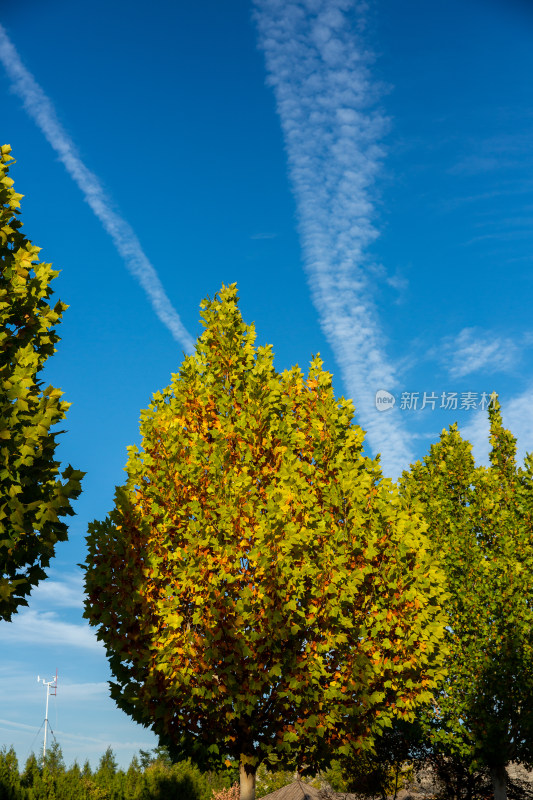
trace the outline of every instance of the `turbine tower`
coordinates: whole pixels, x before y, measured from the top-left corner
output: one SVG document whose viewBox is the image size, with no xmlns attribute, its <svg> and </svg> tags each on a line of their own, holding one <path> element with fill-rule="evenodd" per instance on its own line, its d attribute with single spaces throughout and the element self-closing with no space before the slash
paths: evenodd
<svg viewBox="0 0 533 800">
<path fill-rule="evenodd" d="M 49 681 L 42 679 L 38 675 L 38 683 L 42 682 L 47 689 L 46 696 L 46 708 L 44 726 L 43 760 L 46 756 L 47 730 L 49 727 L 51 732 L 55 739 L 53 731 L 50 726 L 48 719 L 49 699 L 50 695 L 56 696 L 57 692 L 57 668 L 55 678 Z"/>
</svg>

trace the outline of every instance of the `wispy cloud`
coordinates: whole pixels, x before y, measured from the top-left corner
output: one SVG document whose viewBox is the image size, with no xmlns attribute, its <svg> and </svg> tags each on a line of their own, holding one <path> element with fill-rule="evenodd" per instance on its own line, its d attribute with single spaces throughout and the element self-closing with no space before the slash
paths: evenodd
<svg viewBox="0 0 533 800">
<path fill-rule="evenodd" d="M 443 344 L 441 357 L 444 362 L 451 378 L 459 378 L 474 373 L 482 371 L 489 374 L 508 371 L 514 368 L 520 353 L 520 349 L 517 343 L 512 338 L 499 336 L 492 331 L 472 327 L 464 328 L 455 338 L 448 337 Z"/>
<path fill-rule="evenodd" d="M 102 644 L 96 640 L 96 636 L 88 624 L 76 624 L 63 621 L 56 612 L 40 612 L 33 609 L 24 609 L 18 613 L 11 623 L 2 625 L 0 629 L 0 645 L 5 648 L 15 644 L 26 643 L 33 644 L 46 641 L 47 645 L 54 646 L 58 645 L 93 650 L 102 650 Z"/>
<path fill-rule="evenodd" d="M 450 174 L 470 176 L 501 170 L 524 169 L 524 160 L 531 165 L 531 132 L 522 133 L 502 133 L 481 139 L 477 137 L 470 140 L 466 146 L 469 152 L 457 160 L 449 169 Z M 511 120 L 511 124 L 516 125 L 517 120 Z M 491 113 L 492 117 L 496 111 L 492 109 Z"/>
<path fill-rule="evenodd" d="M 101 738 L 85 736 L 81 734 L 76 734 L 57 729 L 55 734 L 65 740 L 77 742 L 85 742 L 97 745 L 99 749 L 106 747 L 111 746 L 113 750 L 128 750 L 132 748 L 138 749 L 152 746 L 153 742 L 139 741 L 109 741 L 108 736 L 103 732 L 100 737 Z M 39 731 L 39 727 L 16 722 L 14 721 L 0 718 L 0 729 L 11 731 L 12 729 L 36 733 Z"/>
<path fill-rule="evenodd" d="M 84 600 L 83 585 L 83 579 L 81 573 L 77 573 L 62 575 L 61 578 L 55 576 L 55 572 L 46 580 L 42 581 L 34 590 L 31 595 L 31 603 L 33 608 L 44 605 L 48 607 L 82 608 Z"/>
<path fill-rule="evenodd" d="M 101 752 L 103 748 L 111 747 L 114 751 L 129 750 L 133 749 L 137 750 L 143 748 L 152 748 L 154 744 L 153 740 L 125 741 L 114 741 L 110 740 L 108 735 L 103 731 L 99 738 L 86 736 L 79 734 L 75 734 L 58 729 L 55 734 L 63 740 L 67 740 L 73 742 L 81 742 L 95 744 L 97 748 L 92 748 L 92 752 Z"/>
<path fill-rule="evenodd" d="M 95 696 L 100 695 L 109 696 L 109 684 L 106 682 L 67 683 L 61 682 L 61 693 L 67 700 L 77 702 L 94 700 Z"/>
<path fill-rule="evenodd" d="M 515 164 L 507 160 L 504 161 L 496 156 L 488 155 L 475 155 L 471 154 L 457 161 L 449 170 L 449 174 L 458 175 L 471 176 L 492 171 L 498 169 L 507 169 Z"/>
<path fill-rule="evenodd" d="M 35 732 L 39 730 L 38 726 L 34 726 L 26 724 L 0 718 L 0 726 L 8 726 L 8 728 L 12 728 L 19 729 L 27 731 Z"/>
<path fill-rule="evenodd" d="M 67 171 L 83 193 L 86 201 L 112 239 L 115 247 L 129 270 L 136 278 L 146 293 L 157 316 L 188 353 L 194 349 L 194 342 L 171 303 L 154 268 L 144 252 L 138 238 L 128 222 L 115 211 L 97 176 L 86 167 L 79 156 L 76 146 L 59 121 L 51 101 L 22 62 L 4 27 L 0 24 L 0 59 L 11 82 L 12 91 L 22 99 L 26 111 L 40 129 L 49 143 L 56 152 Z"/>
<path fill-rule="evenodd" d="M 46 690 L 42 683 L 37 683 L 37 676 L 40 671 L 40 677 L 47 681 L 53 679 L 55 670 L 49 674 L 42 671 L 42 654 L 35 655 L 37 663 L 33 664 L 34 672 L 27 671 L 27 664 L 18 665 L 16 673 L 13 668 L 3 671 L 3 678 L 5 682 L 9 681 L 10 692 L 8 697 L 4 697 L 4 706 L 20 704 L 20 698 L 23 697 L 26 704 L 30 703 L 36 699 L 39 705 L 42 705 L 42 701 L 46 694 Z M 58 683 L 60 698 L 64 698 L 68 704 L 83 702 L 93 702 L 98 696 L 109 695 L 109 684 L 105 681 L 77 682 L 59 672 Z"/>
<path fill-rule="evenodd" d="M 521 197 L 521 195 L 530 194 L 533 189 L 533 180 L 521 178 L 512 180 L 498 181 L 497 186 L 489 191 L 472 194 L 457 194 L 453 197 L 443 201 L 439 201 L 439 210 L 445 213 L 452 212 L 468 204 L 477 206 L 476 214 L 481 217 L 484 213 L 496 215 L 501 219 L 502 210 L 498 209 L 495 212 L 492 208 L 487 211 L 480 210 L 486 203 L 486 201 L 492 201 L 496 199 L 506 198 L 506 207 L 505 212 L 508 213 L 508 206 L 510 202 L 507 198 Z"/>
<path fill-rule="evenodd" d="M 366 430 L 372 450 L 381 452 L 386 473 L 396 474 L 412 460 L 408 436 L 395 409 L 380 415 L 375 408 L 375 391 L 396 386 L 395 370 L 384 354 L 384 338 L 373 300 L 373 276 L 369 277 L 367 249 L 377 237 L 374 186 L 385 152 L 380 143 L 388 123 L 377 106 L 377 91 L 369 70 L 371 58 L 354 29 L 353 14 L 366 6 L 353 0 L 254 0 L 260 47 L 264 51 L 269 85 L 273 87 L 285 140 L 291 180 L 297 203 L 304 259 L 313 298 L 324 331 L 334 351 L 348 393 L 355 401 L 359 420 Z"/>
</svg>

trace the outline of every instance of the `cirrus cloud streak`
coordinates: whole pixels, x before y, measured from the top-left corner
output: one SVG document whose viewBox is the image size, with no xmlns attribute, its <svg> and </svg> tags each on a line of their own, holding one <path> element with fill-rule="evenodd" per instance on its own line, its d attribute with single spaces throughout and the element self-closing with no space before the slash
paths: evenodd
<svg viewBox="0 0 533 800">
<path fill-rule="evenodd" d="M 111 238 L 116 249 L 130 271 L 136 278 L 145 292 L 158 318 L 188 353 L 194 349 L 194 342 L 171 303 L 156 271 L 144 252 L 137 236 L 128 222 L 115 211 L 97 176 L 86 167 L 79 156 L 76 146 L 59 121 L 52 102 L 23 63 L 16 49 L 10 40 L 4 27 L 0 23 L 0 60 L 11 82 L 12 91 L 22 99 L 26 111 L 37 125 L 51 146 L 55 150 L 68 173 L 81 190 L 87 203 Z"/>
<path fill-rule="evenodd" d="M 359 8 L 352 0 L 255 0 L 255 19 L 266 63 L 268 84 L 273 88 L 284 136 L 292 185 L 297 204 L 303 255 L 311 291 L 323 329 L 334 352 L 348 394 L 355 399 L 359 417 L 374 452 L 381 452 L 384 469 L 395 476 L 412 460 L 409 439 L 396 408 L 382 415 L 375 408 L 375 392 L 380 389 L 392 389 L 397 383 L 394 367 L 387 359 L 383 348 L 384 337 L 375 305 L 373 282 L 377 273 L 369 268 L 368 249 L 377 237 L 374 191 L 384 155 L 382 140 L 388 123 L 377 106 L 377 92 L 369 70 L 371 58 L 356 32 L 351 18 Z"/>
</svg>

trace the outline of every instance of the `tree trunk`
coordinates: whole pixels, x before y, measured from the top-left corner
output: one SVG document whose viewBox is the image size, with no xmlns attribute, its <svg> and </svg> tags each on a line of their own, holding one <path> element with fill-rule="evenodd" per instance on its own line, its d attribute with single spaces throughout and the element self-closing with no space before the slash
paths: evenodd
<svg viewBox="0 0 533 800">
<path fill-rule="evenodd" d="M 507 800 L 507 775 L 505 767 L 492 768 L 491 772 L 494 796 L 494 800 Z"/>
<path fill-rule="evenodd" d="M 240 800 L 255 800 L 256 771 L 256 767 L 247 762 L 245 756 L 241 755 L 240 766 Z"/>
</svg>

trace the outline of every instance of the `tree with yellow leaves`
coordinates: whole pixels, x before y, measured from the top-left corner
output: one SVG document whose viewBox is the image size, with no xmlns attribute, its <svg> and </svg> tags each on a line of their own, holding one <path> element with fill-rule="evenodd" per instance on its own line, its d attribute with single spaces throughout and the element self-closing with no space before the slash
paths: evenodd
<svg viewBox="0 0 533 800">
<path fill-rule="evenodd" d="M 255 331 L 241 320 L 234 284 L 202 304 L 205 329 L 192 356 L 186 357 L 171 383 L 141 415 L 142 446 L 129 448 L 126 485 L 117 490 L 115 508 L 107 519 L 90 525 L 86 569 L 86 615 L 106 647 L 115 678 L 111 693 L 119 706 L 151 729 L 179 755 L 207 764 L 235 757 L 240 763 L 240 800 L 253 800 L 258 764 L 314 768 L 335 753 L 349 753 L 372 745 L 373 739 L 396 718 L 411 719 L 417 706 L 429 700 L 440 673 L 439 646 L 443 633 L 440 605 L 441 574 L 427 553 L 423 522 L 415 512 L 405 510 L 392 483 L 382 477 L 378 463 L 363 455 L 364 432 L 352 422 L 352 402 L 334 397 L 331 377 L 315 357 L 306 378 L 297 367 L 278 375 L 270 347 L 255 347 Z"/>
</svg>

